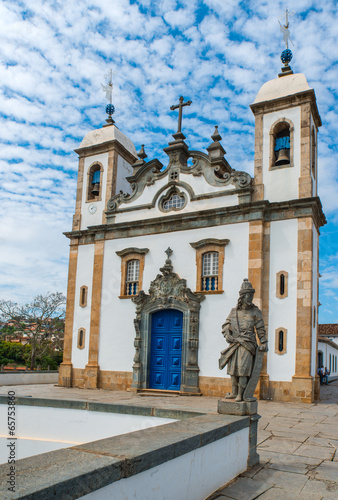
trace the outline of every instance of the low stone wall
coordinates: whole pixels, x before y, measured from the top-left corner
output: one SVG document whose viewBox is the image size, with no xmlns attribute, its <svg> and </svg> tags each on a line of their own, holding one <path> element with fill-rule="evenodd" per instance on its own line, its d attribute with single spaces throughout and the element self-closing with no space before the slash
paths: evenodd
<svg viewBox="0 0 338 500">
<path fill-rule="evenodd" d="M 6 484 L 9 464 L 0 465 L 0 498 L 5 499 L 29 499 L 50 500 L 50 498 L 103 500 L 107 499 L 122 500 L 129 498 L 136 500 L 171 500 L 177 498 L 188 500 L 203 500 L 209 495 L 247 469 L 249 442 L 249 417 L 213 414 L 202 414 L 178 410 L 78 401 L 53 401 L 18 397 L 16 404 L 47 406 L 49 401 L 50 406 L 82 408 L 86 410 L 153 415 L 181 419 L 175 422 L 59 450 L 16 461 L 16 468 L 19 472 L 15 493 L 8 492 Z M 7 404 L 7 397 L 0 397 L 0 404 Z"/>
<path fill-rule="evenodd" d="M 58 371 L 11 371 L 9 372 L 0 372 L 0 384 L 5 386 L 10 385 L 15 385 L 38 384 L 52 384 L 50 383 L 58 384 Z"/>
</svg>

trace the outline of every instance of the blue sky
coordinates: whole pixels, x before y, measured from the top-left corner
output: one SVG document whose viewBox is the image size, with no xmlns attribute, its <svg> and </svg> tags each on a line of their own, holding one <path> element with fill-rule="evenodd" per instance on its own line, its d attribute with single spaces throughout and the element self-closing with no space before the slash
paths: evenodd
<svg viewBox="0 0 338 500">
<path fill-rule="evenodd" d="M 204 0 L 158 0 L 122 0 L 44 1 L 40 0 L 16 1 L 3 0 L 0 6 L 0 67 L 2 87 L 0 91 L 1 146 L 0 150 L 1 222 L 1 298 L 24 302 L 44 291 L 66 291 L 68 256 L 68 241 L 61 233 L 70 229 L 74 210 L 78 160 L 74 150 L 88 131 L 101 127 L 105 119 L 105 98 L 101 86 L 108 69 L 113 69 L 115 117 L 117 126 L 133 141 L 137 149 L 144 143 L 149 159 L 156 158 L 165 161 L 163 150 L 177 126 L 177 113 L 170 112 L 170 105 L 177 103 L 180 94 L 194 102 L 185 112 L 183 128 L 190 148 L 204 150 L 209 144 L 214 125 L 218 124 L 229 163 L 235 168 L 253 174 L 254 118 L 249 107 L 263 82 L 277 77 L 281 64 L 279 56 L 284 47 L 278 23 L 286 6 L 284 2 L 268 0 Z M 319 191 L 328 223 L 321 231 L 320 256 L 320 323 L 338 322 L 337 304 L 338 298 L 338 173 L 336 157 L 338 128 L 337 109 L 338 91 L 337 51 L 338 41 L 336 0 L 293 0 L 291 7 L 295 14 L 290 18 L 294 72 L 304 73 L 316 94 L 323 125 L 319 135 Z"/>
</svg>

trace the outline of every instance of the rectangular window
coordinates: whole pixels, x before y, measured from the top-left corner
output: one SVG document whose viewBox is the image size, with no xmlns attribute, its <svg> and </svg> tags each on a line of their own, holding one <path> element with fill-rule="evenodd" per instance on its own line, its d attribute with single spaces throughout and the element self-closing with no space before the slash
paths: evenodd
<svg viewBox="0 0 338 500">
<path fill-rule="evenodd" d="M 219 294 L 223 293 L 223 276 L 224 256 L 225 246 L 229 243 L 229 239 L 204 238 L 204 239 L 190 244 L 191 247 L 196 250 L 196 266 L 197 270 L 196 279 L 196 291 L 205 294 Z"/>
<path fill-rule="evenodd" d="M 146 248 L 140 248 L 130 247 L 115 253 L 121 258 L 121 290 L 119 298 L 124 299 L 131 298 L 136 295 L 142 290 L 143 274 L 146 253 L 150 250 Z"/>
<path fill-rule="evenodd" d="M 138 293 L 139 283 L 139 267 L 140 261 L 135 259 L 127 262 L 127 270 L 126 289 L 125 293 L 129 296 L 131 295 L 135 295 Z"/>
<path fill-rule="evenodd" d="M 203 255 L 202 272 L 202 291 L 211 291 L 218 290 L 218 272 L 219 252 L 208 252 Z"/>
</svg>

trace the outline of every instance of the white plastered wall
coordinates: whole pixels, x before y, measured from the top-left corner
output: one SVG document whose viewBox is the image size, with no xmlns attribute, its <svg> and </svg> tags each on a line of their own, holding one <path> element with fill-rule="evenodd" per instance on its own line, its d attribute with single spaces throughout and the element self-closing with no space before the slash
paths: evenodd
<svg viewBox="0 0 338 500">
<path fill-rule="evenodd" d="M 318 342 L 318 351 L 322 351 L 323 355 L 323 366 L 327 368 L 328 370 L 330 367 L 330 354 L 331 356 L 331 370 L 330 377 L 338 375 L 338 361 L 337 362 L 337 371 L 335 368 L 336 362 L 333 363 L 333 357 L 337 358 L 337 361 L 338 359 L 338 344 L 336 349 L 332 346 L 324 342 L 320 342 L 320 339 Z"/>
<path fill-rule="evenodd" d="M 269 113 L 263 116 L 263 171 L 264 199 L 273 202 L 283 201 L 298 198 L 298 181 L 300 174 L 300 107 L 294 107 L 289 109 Z M 281 118 L 284 118 L 291 121 L 294 127 L 294 151 L 293 155 L 294 163 L 294 167 L 282 167 L 277 169 L 269 170 L 270 138 L 270 133 L 272 125 Z"/>
<path fill-rule="evenodd" d="M 181 500 L 203 500 L 216 490 L 247 469 L 247 461 L 249 430 L 246 428 L 180 456 L 135 475 L 117 481 L 81 497 L 84 500 L 124 500 L 128 499 L 139 500 L 170 500 L 174 499 Z"/>
<path fill-rule="evenodd" d="M 221 327 L 230 311 L 237 303 L 238 293 L 243 279 L 248 275 L 248 223 L 240 223 L 202 229 L 198 229 L 115 240 L 107 240 L 105 245 L 101 306 L 100 340 L 99 347 L 99 363 L 101 370 L 124 371 L 132 371 L 133 358 L 135 352 L 133 342 L 135 335 L 133 320 L 135 316 L 135 306 L 130 299 L 120 299 L 121 273 L 121 260 L 115 252 L 129 247 L 148 248 L 149 252 L 145 256 L 145 264 L 143 280 L 143 290 L 148 293 L 150 282 L 155 279 L 166 258 L 165 250 L 170 246 L 174 252 L 171 258 L 174 270 L 180 277 L 187 280 L 187 285 L 192 291 L 196 291 L 196 251 L 190 246 L 190 242 L 196 242 L 205 238 L 230 239 L 229 244 L 225 247 L 223 277 L 223 294 L 210 295 L 201 303 L 200 324 L 199 364 L 201 376 L 227 376 L 224 369 L 221 373 L 218 368 L 219 354 L 227 345 L 221 334 Z"/>
<path fill-rule="evenodd" d="M 291 381 L 292 377 L 295 373 L 296 337 L 297 295 L 297 254 L 298 222 L 296 218 L 291 220 L 277 221 L 271 222 L 270 229 L 270 267 L 269 290 L 269 350 L 267 356 L 267 371 L 271 381 Z M 276 297 L 276 274 L 280 271 L 286 271 L 288 274 L 288 296 L 282 299 Z M 287 338 L 286 353 L 282 355 L 275 353 L 275 331 L 278 327 L 287 329 Z"/>
<path fill-rule="evenodd" d="M 88 361 L 90 326 L 91 305 L 92 289 L 94 254 L 94 244 L 87 245 L 79 245 L 78 250 L 77 270 L 76 279 L 75 304 L 74 309 L 73 334 L 72 351 L 72 362 L 74 368 L 85 368 Z M 80 288 L 84 285 L 88 287 L 87 300 L 87 307 L 80 307 Z M 85 328 L 85 346 L 82 350 L 77 347 L 78 330 L 81 328 Z"/>
<path fill-rule="evenodd" d="M 316 353 L 317 333 L 318 297 L 318 253 L 317 248 L 319 236 L 314 224 L 312 228 L 313 234 L 313 259 L 312 290 L 312 329 L 312 339 L 311 362 L 311 375 L 314 376 L 316 375 L 316 366 L 317 362 Z"/>
<path fill-rule="evenodd" d="M 81 218 L 81 229 L 85 229 L 89 226 L 102 224 L 102 215 L 105 208 L 105 204 L 107 177 L 108 153 L 104 153 L 95 155 L 84 158 L 84 164 L 83 186 L 82 193 Z M 101 200 L 99 201 L 92 200 L 86 201 L 87 197 L 88 183 L 88 172 L 90 167 L 97 162 L 103 165 L 103 172 L 101 180 Z M 88 208 L 92 203 L 96 208 L 95 213 L 89 213 Z"/>
<path fill-rule="evenodd" d="M 158 205 L 161 198 L 171 189 L 172 185 L 168 186 L 168 178 L 167 176 L 155 182 L 153 185 L 147 186 L 139 198 L 130 203 L 120 205 L 121 209 L 151 204 L 154 198 L 163 187 L 169 186 L 161 192 L 157 199 L 155 207 L 150 210 L 147 208 L 140 210 L 128 212 L 116 213 L 115 222 L 125 222 L 137 219 L 147 219 L 159 217 L 167 215 L 172 215 L 176 213 L 175 211 L 164 212 L 158 209 Z M 203 199 L 191 201 L 189 192 L 181 185 L 177 185 L 178 189 L 186 195 L 188 202 L 184 208 L 180 210 L 180 213 L 188 213 L 220 207 L 230 206 L 234 206 L 238 204 L 238 195 L 236 194 Z M 179 181 L 190 185 L 195 195 L 232 191 L 235 187 L 231 184 L 224 187 L 208 185 L 203 176 L 199 177 L 195 177 L 190 174 L 182 174 L 181 172 Z M 128 190 L 124 190 L 130 192 L 130 185 Z"/>
<path fill-rule="evenodd" d="M 131 165 L 123 158 L 119 155 L 118 156 L 117 172 L 116 191 L 117 194 L 120 191 L 131 193 L 132 189 L 130 184 L 126 179 L 126 177 L 131 176 L 133 173 L 133 169 Z"/>
<path fill-rule="evenodd" d="M 318 133 L 313 117 L 312 113 L 310 117 L 311 128 L 311 132 L 310 153 L 310 170 L 312 181 L 312 196 L 317 196 L 318 176 Z M 316 158 L 315 159 L 315 175 L 313 174 L 312 165 L 312 127 L 314 127 L 315 138 L 315 142 L 316 146 L 315 153 Z"/>
</svg>

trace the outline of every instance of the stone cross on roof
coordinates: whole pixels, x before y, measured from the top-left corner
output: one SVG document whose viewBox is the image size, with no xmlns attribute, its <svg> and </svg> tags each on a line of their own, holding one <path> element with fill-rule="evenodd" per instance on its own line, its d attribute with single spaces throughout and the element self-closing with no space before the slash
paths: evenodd
<svg viewBox="0 0 338 500">
<path fill-rule="evenodd" d="M 192 101 L 188 100 L 188 101 L 184 103 L 184 98 L 185 97 L 181 96 L 179 98 L 179 104 L 177 105 L 173 105 L 169 108 L 172 110 L 179 109 L 178 122 L 178 126 L 177 133 L 181 133 L 182 121 L 182 108 L 185 106 L 190 106 L 192 103 Z"/>
</svg>

